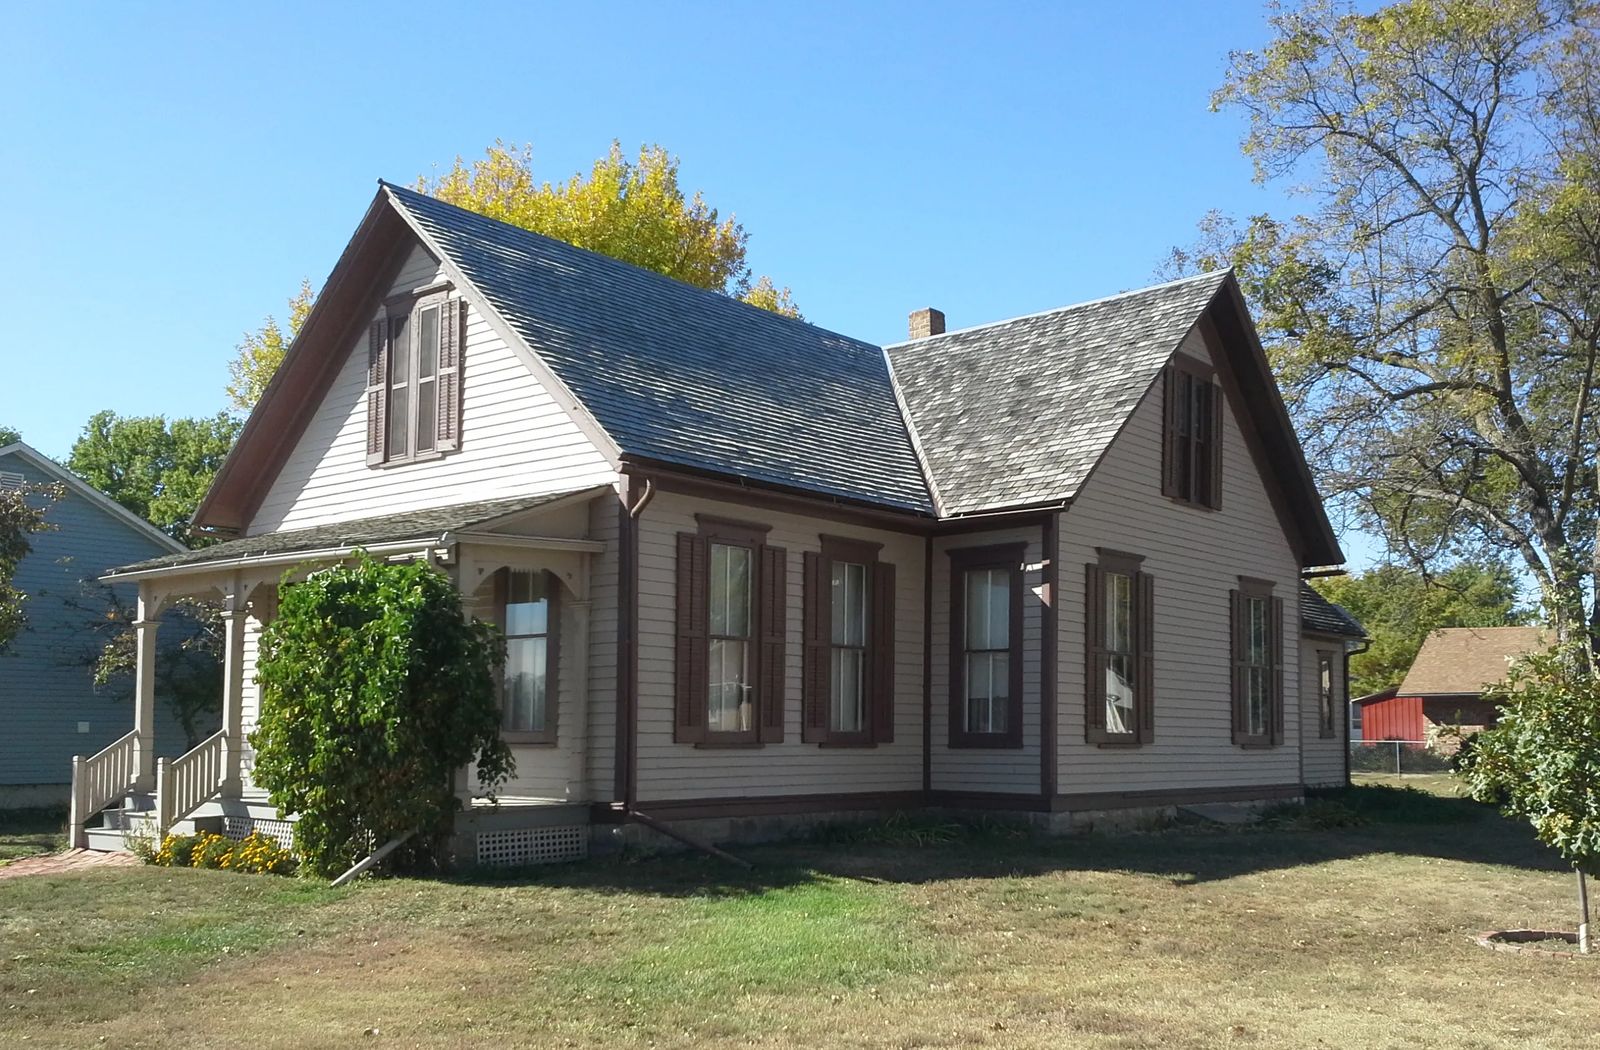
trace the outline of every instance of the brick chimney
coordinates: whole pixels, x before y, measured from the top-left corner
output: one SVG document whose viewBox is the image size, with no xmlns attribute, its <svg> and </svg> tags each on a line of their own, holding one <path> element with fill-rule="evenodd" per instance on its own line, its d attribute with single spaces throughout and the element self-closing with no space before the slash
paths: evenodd
<svg viewBox="0 0 1600 1050">
<path fill-rule="evenodd" d="M 909 317 L 909 337 L 913 340 L 921 339 L 945 333 L 945 316 L 942 311 L 932 308 L 925 308 L 911 313 Z"/>
</svg>

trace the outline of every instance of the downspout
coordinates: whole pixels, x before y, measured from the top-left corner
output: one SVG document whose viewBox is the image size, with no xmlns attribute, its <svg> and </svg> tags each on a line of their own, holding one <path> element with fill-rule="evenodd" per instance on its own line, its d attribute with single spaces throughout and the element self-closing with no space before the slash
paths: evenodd
<svg viewBox="0 0 1600 1050">
<path fill-rule="evenodd" d="M 623 821 L 636 823 L 708 855 L 748 870 L 754 867 L 750 863 L 650 816 L 637 808 L 638 674 L 637 640 L 638 598 L 639 520 L 655 494 L 654 480 L 646 476 L 641 491 L 634 499 L 635 478 L 626 474 L 621 476 L 619 511 L 618 719 L 616 769 L 616 794 Z"/>
<path fill-rule="evenodd" d="M 644 478 L 642 492 L 634 499 L 635 478 L 625 474 L 620 477 L 618 528 L 618 616 L 617 657 L 618 667 L 616 744 L 614 762 L 614 795 L 626 814 L 637 798 L 637 655 L 636 642 L 638 618 L 638 520 L 654 494 L 653 480 Z"/>
</svg>

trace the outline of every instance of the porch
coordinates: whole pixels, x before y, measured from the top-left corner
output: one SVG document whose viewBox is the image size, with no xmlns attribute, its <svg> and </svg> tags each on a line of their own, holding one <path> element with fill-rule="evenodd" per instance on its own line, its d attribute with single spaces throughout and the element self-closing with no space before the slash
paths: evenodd
<svg viewBox="0 0 1600 1050">
<path fill-rule="evenodd" d="M 524 663 L 516 679 L 527 699 L 514 725 L 508 716 L 506 737 L 518 759 L 518 775 L 493 808 L 474 798 L 475 774 L 470 768 L 459 771 L 455 785 L 464 807 L 458 822 L 458 852 L 465 860 L 524 863 L 587 845 L 588 669 L 591 561 L 606 550 L 605 542 L 588 539 L 588 502 L 606 489 L 473 504 L 237 540 L 116 570 L 107 579 L 138 584 L 133 730 L 99 753 L 74 759 L 68 836 L 74 847 L 115 850 L 134 835 L 158 839 L 172 830 L 205 829 L 237 837 L 259 830 L 287 840 L 294 816 L 280 815 L 251 780 L 248 735 L 256 722 L 255 656 L 261 631 L 276 615 L 279 587 L 366 553 L 377 558 L 423 561 L 451 578 L 462 592 L 464 614 L 506 625 L 507 578 L 536 581 L 541 621 L 537 643 L 521 646 Z M 159 759 L 154 752 L 157 640 L 164 613 L 185 597 L 216 604 L 221 612 L 222 669 L 221 728 L 182 756 Z"/>
</svg>

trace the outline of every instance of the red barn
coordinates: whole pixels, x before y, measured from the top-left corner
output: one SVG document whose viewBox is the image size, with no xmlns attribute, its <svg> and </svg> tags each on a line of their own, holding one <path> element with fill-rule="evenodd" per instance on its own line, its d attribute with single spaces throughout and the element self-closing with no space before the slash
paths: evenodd
<svg viewBox="0 0 1600 1050">
<path fill-rule="evenodd" d="M 1362 740 L 1427 741 L 1430 728 L 1458 726 L 1469 734 L 1494 725 L 1498 714 L 1492 704 L 1481 697 L 1484 687 L 1504 681 L 1511 661 L 1548 644 L 1543 630 L 1535 627 L 1501 627 L 1493 628 L 1443 628 L 1429 635 L 1400 686 L 1354 700 L 1359 705 Z"/>
</svg>

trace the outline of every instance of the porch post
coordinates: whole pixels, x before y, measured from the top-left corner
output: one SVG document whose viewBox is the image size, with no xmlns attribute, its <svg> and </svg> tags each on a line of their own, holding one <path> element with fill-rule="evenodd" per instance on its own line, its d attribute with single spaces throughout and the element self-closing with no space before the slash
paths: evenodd
<svg viewBox="0 0 1600 1050">
<path fill-rule="evenodd" d="M 224 658 L 222 727 L 224 734 L 222 744 L 223 766 L 220 790 L 224 798 L 239 798 L 242 793 L 241 767 L 243 742 L 242 735 L 243 659 L 245 621 L 247 613 L 244 598 L 236 591 L 229 599 L 223 612 L 224 632 Z"/>
<path fill-rule="evenodd" d="M 588 799 L 589 717 L 589 678 L 588 669 L 591 602 L 586 599 L 569 602 L 573 644 L 562 645 L 564 653 L 572 653 L 571 661 L 557 671 L 573 683 L 575 723 L 567 733 L 566 746 L 569 764 L 567 798 Z M 560 685 L 558 681 L 555 695 L 559 704 Z"/>
<path fill-rule="evenodd" d="M 155 789 L 155 665 L 158 622 L 156 618 L 160 608 L 160 600 L 146 584 L 140 584 L 137 618 L 134 623 L 136 646 L 134 732 L 135 771 L 134 790 L 144 794 Z"/>
</svg>

